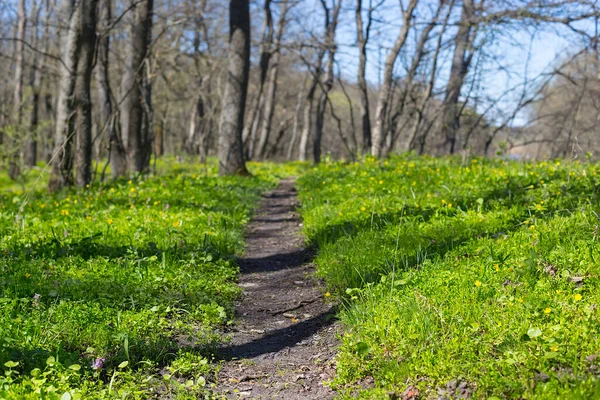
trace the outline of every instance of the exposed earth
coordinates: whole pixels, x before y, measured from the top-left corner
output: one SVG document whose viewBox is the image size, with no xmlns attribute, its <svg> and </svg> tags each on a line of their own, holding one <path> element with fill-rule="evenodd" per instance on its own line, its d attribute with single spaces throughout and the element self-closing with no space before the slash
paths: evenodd
<svg viewBox="0 0 600 400">
<path fill-rule="evenodd" d="M 335 305 L 329 301 L 321 284 L 314 276 L 314 266 L 311 262 L 313 252 L 305 246 L 301 233 L 301 221 L 296 210 L 298 203 L 293 179 L 282 181 L 277 189 L 265 195 L 262 207 L 249 225 L 246 238 L 247 248 L 243 258 L 238 259 L 242 273 L 239 284 L 245 291 L 236 308 L 236 321 L 230 332 L 231 341 L 219 350 L 219 357 L 224 361 L 218 377 L 217 392 L 229 398 L 282 399 L 331 399 L 335 394 L 326 384 L 334 375 L 334 359 L 337 343 L 336 334 L 339 330 L 335 317 Z"/>
</svg>

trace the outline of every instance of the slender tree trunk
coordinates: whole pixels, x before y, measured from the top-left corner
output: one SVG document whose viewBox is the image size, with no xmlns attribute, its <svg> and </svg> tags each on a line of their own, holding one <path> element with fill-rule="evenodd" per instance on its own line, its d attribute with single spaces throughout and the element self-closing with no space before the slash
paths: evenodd
<svg viewBox="0 0 600 400">
<path fill-rule="evenodd" d="M 110 40 L 110 32 L 106 32 L 112 22 L 112 9 L 111 4 L 112 0 L 98 0 L 98 21 L 103 34 L 98 41 L 98 45 L 96 67 L 96 77 L 98 96 L 98 100 L 104 125 L 102 128 L 108 139 L 110 164 L 112 177 L 115 178 L 125 175 L 127 166 L 125 150 L 117 128 L 117 116 L 113 107 L 112 95 L 110 87 L 109 64 Z"/>
<path fill-rule="evenodd" d="M 265 96 L 265 104 L 263 113 L 263 118 L 260 137 L 258 147 L 258 158 L 264 158 L 266 154 L 266 148 L 268 143 L 275 106 L 275 102 L 277 89 L 277 82 L 279 70 L 280 50 L 282 37 L 285 25 L 288 6 L 288 0 L 283 0 L 280 10 L 280 16 L 277 25 L 277 33 L 273 44 L 273 48 L 269 68 L 269 77 L 267 91 Z"/>
<path fill-rule="evenodd" d="M 22 96 L 23 90 L 24 50 L 26 23 L 26 0 L 19 0 L 17 32 L 17 40 L 15 48 L 15 77 L 14 102 L 14 119 L 16 131 L 20 136 L 22 120 L 23 100 Z M 20 174 L 19 157 L 19 139 L 15 137 L 10 140 L 8 144 L 9 148 L 8 174 L 11 179 L 17 179 Z"/>
<path fill-rule="evenodd" d="M 370 0 L 369 4 L 368 19 L 367 21 L 366 32 L 364 32 L 362 16 L 362 0 L 357 0 L 355 13 L 357 30 L 357 41 L 359 52 L 358 81 L 358 86 L 360 99 L 361 111 L 362 145 L 362 150 L 364 154 L 369 152 L 372 144 L 371 139 L 371 130 L 370 113 L 368 89 L 366 78 L 367 52 L 367 46 L 370 35 L 370 29 L 372 25 L 372 5 Z"/>
<path fill-rule="evenodd" d="M 412 60 L 411 65 L 403 81 L 403 87 L 400 98 L 398 102 L 397 109 L 395 116 L 396 120 L 403 116 L 408 96 L 413 90 L 413 83 L 418 69 L 425 54 L 425 47 L 430 35 L 432 31 L 438 24 L 439 15 L 443 8 L 446 0 L 440 0 L 435 15 L 422 31 L 416 44 L 415 54 Z M 403 128 L 407 124 L 401 124 L 390 133 L 388 143 L 385 150 L 385 155 L 389 154 L 392 150 Z M 410 141 L 405 144 L 409 145 Z"/>
<path fill-rule="evenodd" d="M 32 91 L 31 106 L 30 123 L 24 150 L 24 164 L 29 167 L 35 167 L 37 160 L 37 133 L 39 121 L 39 113 L 40 93 L 42 84 L 43 68 L 46 66 L 44 62 L 40 63 L 38 52 L 33 52 L 31 63 L 32 65 L 30 77 L 30 84 Z M 44 5 L 35 3 L 31 13 L 34 30 L 32 37 L 32 47 L 38 48 L 39 24 L 39 16 Z M 49 45 L 49 26 L 50 2 L 46 0 L 45 13 L 45 19 L 44 23 L 45 27 L 42 39 L 42 51 L 47 53 Z"/>
<path fill-rule="evenodd" d="M 73 184 L 72 167 L 73 163 L 72 156 L 72 148 L 74 129 L 74 95 L 81 44 L 81 32 L 82 8 L 79 3 L 75 4 L 66 0 L 63 4 L 63 14 L 68 24 L 68 31 L 61 36 L 63 45 L 62 52 L 61 74 L 56 112 L 55 146 L 53 151 L 51 173 L 48 189 L 52 192 Z"/>
<path fill-rule="evenodd" d="M 229 10 L 230 32 L 228 58 L 228 70 L 225 89 L 222 101 L 218 148 L 219 168 L 219 175 L 228 175 L 237 174 L 244 175 L 248 174 L 244 161 L 242 135 L 249 74 L 250 38 L 250 23 L 249 0 L 230 0 Z"/>
<path fill-rule="evenodd" d="M 407 39 L 415 7 L 419 0 L 410 0 L 407 8 L 403 15 L 403 24 L 399 35 L 396 40 L 392 49 L 386 57 L 383 80 L 379 93 L 375 116 L 375 123 L 372 135 L 372 140 L 371 155 L 378 157 L 381 155 L 385 139 L 384 127 L 387 116 L 389 100 L 392 86 L 394 65 L 397 58 Z"/>
<path fill-rule="evenodd" d="M 320 163 L 321 159 L 321 146 L 323 131 L 325 113 L 327 106 L 328 95 L 333 85 L 334 79 L 333 67 L 334 65 L 336 49 L 335 40 L 335 36 L 340 8 L 342 1 L 338 0 L 337 4 L 334 9 L 330 21 L 329 14 L 329 10 L 326 5 L 326 1 L 321 2 L 326 14 L 326 30 L 325 39 L 328 55 L 328 60 L 326 66 L 326 71 L 321 89 L 321 93 L 318 100 L 315 121 L 315 127 L 314 129 L 315 135 L 313 143 L 313 159 L 316 164 Z"/>
<path fill-rule="evenodd" d="M 135 5 L 135 20 L 132 27 L 130 45 L 124 74 L 122 82 L 122 91 L 124 98 L 121 104 L 121 127 L 122 137 L 127 154 L 127 165 L 130 172 L 143 172 L 145 168 L 144 140 L 143 135 L 145 93 L 144 86 L 145 63 L 150 43 L 150 36 L 153 14 L 153 0 L 143 0 Z"/>
<path fill-rule="evenodd" d="M 472 20 L 474 11 L 474 5 L 473 0 L 463 0 L 462 11 L 459 26 L 455 39 L 455 46 L 451 69 L 446 90 L 442 115 L 442 127 L 441 131 L 442 135 L 445 140 L 444 148 L 447 153 L 452 154 L 455 152 L 457 136 L 460 125 L 460 112 L 458 104 L 460 95 L 469 67 L 473 53 L 469 52 L 472 42 L 471 34 L 473 26 Z"/>
<path fill-rule="evenodd" d="M 199 154 L 199 135 L 202 128 L 201 127 L 204 121 L 204 102 L 202 97 L 203 96 L 199 94 L 194 104 L 193 109 L 191 114 L 189 130 L 188 135 L 186 142 L 186 149 L 189 154 Z"/>
<path fill-rule="evenodd" d="M 416 118 L 413 118 L 413 125 L 407 141 L 408 145 L 406 150 L 410 151 L 415 149 L 417 136 L 424 118 L 426 108 L 433 94 L 433 90 L 437 73 L 438 58 L 443 44 L 443 36 L 446 30 L 452 11 L 454 0 L 452 0 L 448 6 L 447 11 L 442 26 L 438 35 L 435 50 L 432 57 L 432 65 L 426 89 L 417 108 L 417 114 Z M 424 143 L 423 143 L 420 148 L 419 154 L 422 154 Z"/>
<path fill-rule="evenodd" d="M 271 58 L 273 54 L 273 22 L 271 8 L 271 0 L 265 0 L 263 9 L 264 11 L 264 17 L 262 31 L 260 49 L 260 58 L 259 65 L 260 69 L 259 84 L 257 99 L 254 107 L 250 110 L 250 114 L 243 132 L 243 141 L 248 143 L 247 155 L 249 159 L 254 158 L 254 151 L 258 130 L 262 117 L 265 101 L 264 89 Z"/>
<path fill-rule="evenodd" d="M 292 133 L 292 137 L 288 147 L 286 156 L 287 160 L 291 160 L 292 158 L 294 148 L 297 140 L 300 127 L 300 122 L 302 115 L 302 105 L 304 97 L 304 90 L 306 83 L 307 75 L 304 80 L 302 85 L 302 89 L 298 93 L 296 105 L 295 110 L 293 126 Z"/>
<path fill-rule="evenodd" d="M 310 135 L 312 122 L 312 114 L 313 104 L 315 92 L 317 88 L 318 82 L 318 76 L 313 76 L 313 79 L 307 95 L 306 101 L 303 112 L 303 123 L 299 146 L 299 152 L 298 159 L 301 161 L 306 161 L 308 157 L 308 143 Z M 319 64 L 318 69 L 314 73 L 320 75 L 320 61 Z"/>
<path fill-rule="evenodd" d="M 76 184 L 80 187 L 85 187 L 91 182 L 92 174 L 92 115 L 91 90 L 91 83 L 92 65 L 95 51 L 96 37 L 96 12 L 97 0 L 81 0 L 80 8 L 82 8 L 81 33 L 81 42 L 80 59 L 78 63 L 77 75 L 77 80 L 74 93 L 75 99 L 75 110 L 76 114 L 75 127 L 77 145 L 76 160 Z"/>
</svg>

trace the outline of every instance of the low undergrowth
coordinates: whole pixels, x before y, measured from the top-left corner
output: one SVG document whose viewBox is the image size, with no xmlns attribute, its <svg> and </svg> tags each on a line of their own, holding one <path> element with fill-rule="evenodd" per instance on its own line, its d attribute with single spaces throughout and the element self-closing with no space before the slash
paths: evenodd
<svg viewBox="0 0 600 400">
<path fill-rule="evenodd" d="M 383 161 L 370 160 L 356 164 L 330 163 L 311 170 L 299 181 L 305 232 L 311 242 L 319 247 L 318 269 L 334 293 L 344 299 L 346 306 L 341 319 L 347 327 L 338 361 L 338 375 L 333 384 L 345 397 L 380 398 L 412 398 L 418 394 L 423 398 L 600 398 L 600 321 L 599 212 L 600 165 L 575 162 L 520 163 L 497 160 L 446 158 L 438 159 L 407 156 Z"/>
<path fill-rule="evenodd" d="M 276 176 L 289 173 L 291 168 L 268 165 L 253 165 L 254 178 L 217 177 L 214 165 L 179 164 L 172 160 L 161 165 L 162 173 L 158 176 L 119 181 L 50 195 L 41 190 L 30 192 L 11 187 L 0 194 L 0 368 L 4 370 L 0 380 L 0 398 L 13 399 L 38 398 L 52 399 L 103 398 L 199 398 L 211 384 L 212 375 L 209 358 L 213 348 L 222 338 L 215 329 L 229 322 L 233 314 L 233 301 L 240 292 L 235 283 L 238 271 L 232 256 L 243 249 L 243 229 L 264 190 L 273 187 Z"/>
</svg>

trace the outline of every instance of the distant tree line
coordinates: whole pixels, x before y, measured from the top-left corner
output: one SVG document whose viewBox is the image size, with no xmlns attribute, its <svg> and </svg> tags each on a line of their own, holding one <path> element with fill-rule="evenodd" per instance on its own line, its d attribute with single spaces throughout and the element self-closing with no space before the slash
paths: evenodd
<svg viewBox="0 0 600 400">
<path fill-rule="evenodd" d="M 598 10 L 594 1 L 460 0 L 262 0 L 251 3 L 247 0 L 126 0 L 10 0 L 0 3 L 0 157 L 10 177 L 16 180 L 27 170 L 46 164 L 50 171 L 49 190 L 75 185 L 84 187 L 96 179 L 146 173 L 152 169 L 153 160 L 165 154 L 189 154 L 205 161 L 210 154 L 218 156 L 220 174 L 247 174 L 245 161 L 270 159 L 321 161 L 325 154 L 354 161 L 366 155 L 384 157 L 392 153 L 412 151 L 421 154 L 511 154 L 516 157 L 566 156 L 599 150 L 600 58 L 598 51 Z M 572 42 L 569 53 L 534 77 L 527 70 L 530 59 L 524 60 L 525 70 L 502 90 L 490 95 L 490 76 L 510 67 L 511 59 L 497 49 L 528 48 L 527 38 L 550 32 Z"/>
</svg>

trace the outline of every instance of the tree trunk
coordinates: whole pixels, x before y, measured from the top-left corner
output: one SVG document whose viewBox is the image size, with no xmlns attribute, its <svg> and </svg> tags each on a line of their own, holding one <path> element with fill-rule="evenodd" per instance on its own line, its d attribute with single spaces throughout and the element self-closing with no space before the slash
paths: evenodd
<svg viewBox="0 0 600 400">
<path fill-rule="evenodd" d="M 23 97 L 22 99 L 23 88 L 24 50 L 26 23 L 26 9 L 25 0 L 19 0 L 18 14 L 17 37 L 15 52 L 15 78 L 14 101 L 14 113 L 15 131 L 19 136 L 22 129 L 21 125 L 22 123 Z M 19 138 L 13 137 L 7 142 L 9 149 L 8 174 L 11 179 L 17 179 L 20 174 L 19 157 Z"/>
<path fill-rule="evenodd" d="M 39 113 L 40 93 L 42 84 L 43 68 L 46 66 L 44 62 L 40 63 L 38 52 L 33 52 L 31 63 L 32 65 L 30 77 L 30 83 L 32 91 L 30 123 L 24 150 L 24 164 L 29 167 L 35 167 L 37 160 L 37 133 L 39 121 Z M 32 40 L 32 47 L 38 48 L 39 23 L 39 16 L 43 5 L 35 3 L 32 13 L 32 25 L 34 29 Z M 46 0 L 46 6 L 44 26 L 45 27 L 42 39 L 42 52 L 48 53 L 49 41 L 50 3 Z"/>
<path fill-rule="evenodd" d="M 472 57 L 473 53 L 468 53 L 472 43 L 471 33 L 473 26 L 472 20 L 474 11 L 474 7 L 473 0 L 464 0 L 462 10 L 459 26 L 455 39 L 455 46 L 451 69 L 446 90 L 442 114 L 442 126 L 441 130 L 442 136 L 445 140 L 444 148 L 447 153 L 454 154 L 455 150 L 458 130 L 460 126 L 460 112 L 458 104 L 461 91 Z"/>
<path fill-rule="evenodd" d="M 301 114 L 302 110 L 302 103 L 303 103 L 305 84 L 306 86 L 307 75 L 303 82 L 301 90 L 298 93 L 296 105 L 295 110 L 293 126 L 292 133 L 292 137 L 289 144 L 287 151 L 286 157 L 287 161 L 292 159 L 293 152 L 298 135 L 300 127 Z"/>
<path fill-rule="evenodd" d="M 437 73 L 438 57 L 442 48 L 444 34 L 446 30 L 452 11 L 454 0 L 452 0 L 449 5 L 441 28 L 438 34 L 435 50 L 432 56 L 432 64 L 426 89 L 417 108 L 417 116 L 413 120 L 412 130 L 409 135 L 407 150 L 410 151 L 415 149 L 417 136 L 421 126 L 427 106 L 433 94 L 433 90 Z M 424 145 L 424 137 L 420 144 L 419 154 L 422 154 Z"/>
<path fill-rule="evenodd" d="M 446 0 L 440 0 L 435 14 L 431 21 L 427 24 L 421 33 L 415 47 L 415 54 L 412 60 L 410 68 L 408 71 L 406 76 L 403 80 L 403 87 L 400 99 L 398 103 L 395 119 L 400 119 L 404 114 L 404 112 L 408 95 L 412 92 L 414 79 L 415 79 L 417 71 L 426 52 L 425 46 L 433 29 L 437 26 L 440 13 L 444 7 Z M 397 128 L 390 132 L 388 143 L 385 150 L 385 155 L 389 154 L 392 151 L 398 137 L 406 124 L 402 123 Z M 405 148 L 409 145 L 409 141 L 405 144 Z"/>
<path fill-rule="evenodd" d="M 309 89 L 304 108 L 303 113 L 303 125 L 300 139 L 299 148 L 298 160 L 302 161 L 306 161 L 308 157 L 308 141 L 310 136 L 312 121 L 312 111 L 315 92 L 318 84 L 318 80 L 320 75 L 320 61 L 318 67 L 318 68 L 315 72 L 311 85 Z"/>
<path fill-rule="evenodd" d="M 334 9 L 330 21 L 329 16 L 329 11 L 324 0 L 321 2 L 326 14 L 326 26 L 325 41 L 328 53 L 328 59 L 324 79 L 320 96 L 318 100 L 315 121 L 315 135 L 313 143 L 313 158 L 315 165 L 321 162 L 321 146 L 323 131 L 325 113 L 327 105 L 328 95 L 333 85 L 334 78 L 333 69 L 336 51 L 335 36 L 340 8 L 342 1 L 338 0 L 337 4 Z"/>
<path fill-rule="evenodd" d="M 110 32 L 106 31 L 112 22 L 112 13 L 111 4 L 112 0 L 98 0 L 98 19 L 103 36 L 99 39 L 98 44 L 96 68 L 96 77 L 98 96 L 98 100 L 104 125 L 102 129 L 108 138 L 109 156 L 112 177 L 115 178 L 125 175 L 127 166 L 125 150 L 117 128 L 117 116 L 113 109 L 112 95 L 110 87 L 109 64 L 110 38 Z"/>
<path fill-rule="evenodd" d="M 143 134 L 145 93 L 144 88 L 145 63 L 150 43 L 150 34 L 152 25 L 153 9 L 153 0 L 143 0 L 135 5 L 135 20 L 132 27 L 130 45 L 125 69 L 122 82 L 122 92 L 124 99 L 121 104 L 121 127 L 122 137 L 127 154 L 127 165 L 130 172 L 143 172 L 145 167 L 144 141 Z"/>
<path fill-rule="evenodd" d="M 249 115 L 248 122 L 244 128 L 242 136 L 244 143 L 247 143 L 247 155 L 249 159 L 254 157 L 254 152 L 258 130 L 262 117 L 265 101 L 264 89 L 271 58 L 273 54 L 273 24 L 271 8 L 271 0 L 265 0 L 263 9 L 264 11 L 264 17 L 261 37 L 259 66 L 260 68 L 259 85 L 257 97 L 255 105 L 251 110 Z"/>
<path fill-rule="evenodd" d="M 370 30 L 372 23 L 372 6 L 370 1 L 366 31 L 364 32 L 362 16 L 362 0 L 357 0 L 355 13 L 357 30 L 357 41 L 359 52 L 358 79 L 358 85 L 361 109 L 362 148 L 364 155 L 368 153 L 371 147 L 371 131 L 370 112 L 368 91 L 368 87 L 366 79 L 367 51 L 367 46 L 370 35 Z"/>
<path fill-rule="evenodd" d="M 61 35 L 63 46 L 62 51 L 61 76 L 60 80 L 56 113 L 55 145 L 51 161 L 51 174 L 48 188 L 52 192 L 73 184 L 72 167 L 73 162 L 72 157 L 73 128 L 74 120 L 74 95 L 81 44 L 80 37 L 82 14 L 82 7 L 70 1 L 65 0 L 63 14 L 69 26 L 66 34 Z"/>
<path fill-rule="evenodd" d="M 250 54 L 250 23 L 249 0 L 230 0 L 229 14 L 230 26 L 230 32 L 228 58 L 228 70 L 222 104 L 219 131 L 218 156 L 219 160 L 219 175 L 230 175 L 237 174 L 244 175 L 248 174 L 245 164 L 243 153 L 242 134 L 244 123 L 244 116 L 249 74 Z"/>
<path fill-rule="evenodd" d="M 418 0 L 410 0 L 409 4 L 406 10 L 403 14 L 403 24 L 399 35 L 396 40 L 392 49 L 386 57 L 383 80 L 379 93 L 375 116 L 375 125 L 372 134 L 372 141 L 371 154 L 378 158 L 381 154 L 385 139 L 384 128 L 385 121 L 387 116 L 389 99 L 392 85 L 394 64 L 397 58 L 406 41 L 411 24 L 411 20 Z"/>
<path fill-rule="evenodd" d="M 280 50 L 282 37 L 285 24 L 285 20 L 288 8 L 288 0 L 284 0 L 281 5 L 280 14 L 277 26 L 277 34 L 274 42 L 270 61 L 268 86 L 265 98 L 265 104 L 263 113 L 263 118 L 257 154 L 260 159 L 266 157 L 266 148 L 268 143 L 275 106 L 275 102 L 277 89 L 277 82 L 279 70 Z"/>
<path fill-rule="evenodd" d="M 92 174 L 92 115 L 91 90 L 91 83 L 92 65 L 94 56 L 96 40 L 96 12 L 97 0 L 81 0 L 80 8 L 82 13 L 80 33 L 81 48 L 80 53 L 80 59 L 78 63 L 77 76 L 74 94 L 76 118 L 75 123 L 76 140 L 77 144 L 76 161 L 76 184 L 80 187 L 85 187 L 91 182 Z"/>
</svg>

